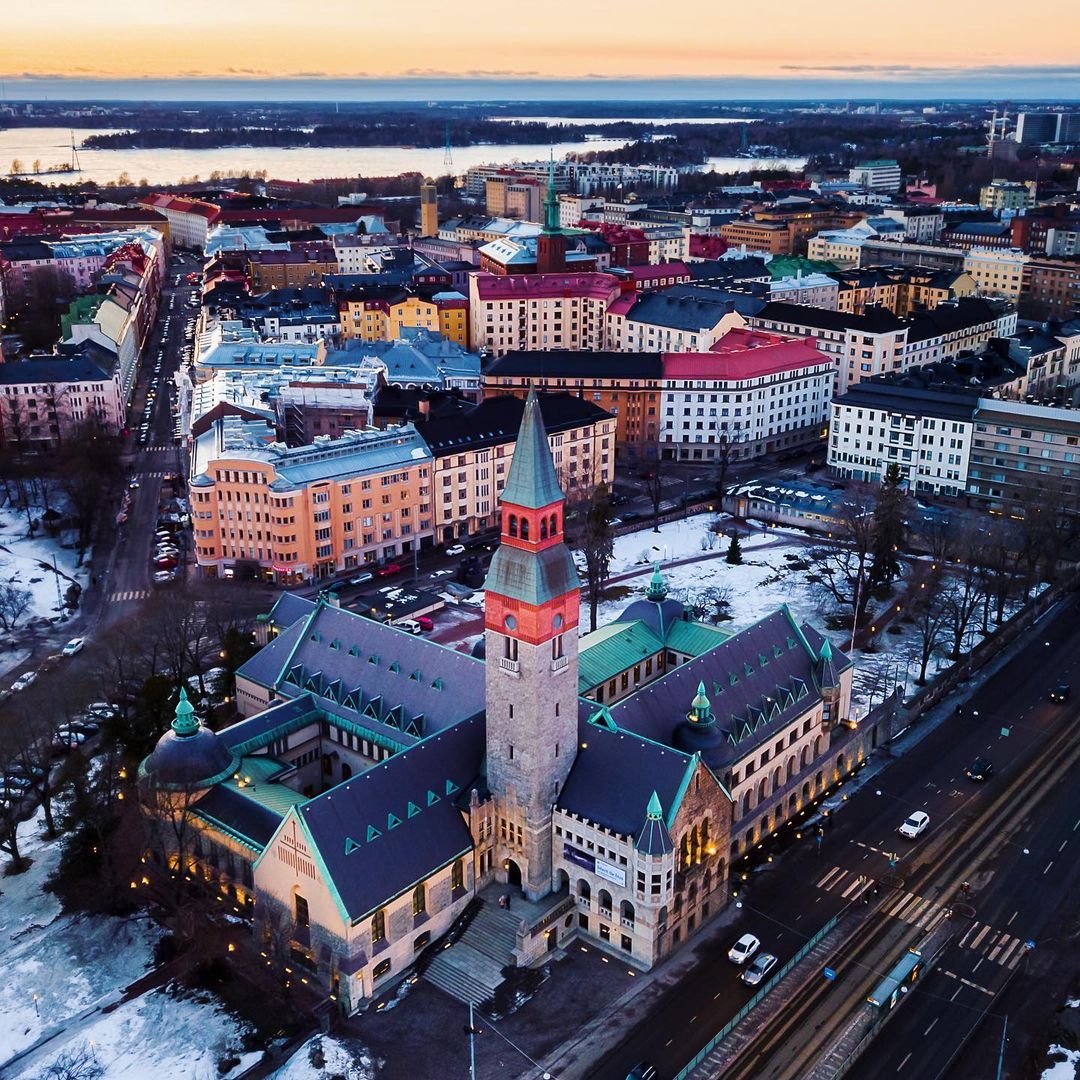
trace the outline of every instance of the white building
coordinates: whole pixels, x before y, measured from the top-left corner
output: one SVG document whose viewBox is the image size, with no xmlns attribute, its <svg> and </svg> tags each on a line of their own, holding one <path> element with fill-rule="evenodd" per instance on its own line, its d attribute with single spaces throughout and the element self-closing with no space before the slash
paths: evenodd
<svg viewBox="0 0 1080 1080">
<path fill-rule="evenodd" d="M 731 459 L 745 459 L 818 441 L 828 421 L 833 379 L 833 362 L 808 339 L 789 338 L 744 329 L 728 331 L 710 352 L 664 354 L 659 447 L 662 459 L 711 461 L 728 452 L 724 442 L 731 443 Z"/>
<path fill-rule="evenodd" d="M 873 191 L 882 192 L 895 192 L 900 187 L 902 176 L 898 161 L 891 159 L 882 159 L 859 163 L 849 170 L 849 181 Z"/>
</svg>

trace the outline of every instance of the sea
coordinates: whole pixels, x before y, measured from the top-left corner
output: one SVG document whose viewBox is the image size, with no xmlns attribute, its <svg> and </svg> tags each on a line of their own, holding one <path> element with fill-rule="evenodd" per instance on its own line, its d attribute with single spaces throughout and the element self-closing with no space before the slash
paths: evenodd
<svg viewBox="0 0 1080 1080">
<path fill-rule="evenodd" d="M 320 178 L 393 176 L 410 171 L 432 176 L 464 173 L 471 165 L 539 160 L 548 156 L 549 145 L 518 144 L 514 145 L 479 145 L 452 149 L 452 167 L 444 165 L 445 149 L 395 146 L 344 148 L 284 148 L 234 147 L 210 149 L 76 149 L 81 172 L 39 176 L 43 183 L 114 182 L 125 172 L 132 181 L 164 186 L 186 180 L 208 180 L 214 171 L 229 176 L 265 170 L 270 178 L 306 181 Z M 17 159 L 24 170 L 30 170 L 36 160 L 46 169 L 72 160 L 72 133 L 66 128 L 49 127 L 0 129 L 0 173 L 8 173 Z M 794 158 L 749 161 L 737 158 L 710 158 L 705 168 L 724 173 L 756 168 L 801 168 L 806 159 Z M 625 140 L 600 138 L 554 144 L 551 149 L 556 158 L 625 146 Z M 82 139 L 102 131 L 78 129 L 73 133 L 77 145 Z"/>
</svg>

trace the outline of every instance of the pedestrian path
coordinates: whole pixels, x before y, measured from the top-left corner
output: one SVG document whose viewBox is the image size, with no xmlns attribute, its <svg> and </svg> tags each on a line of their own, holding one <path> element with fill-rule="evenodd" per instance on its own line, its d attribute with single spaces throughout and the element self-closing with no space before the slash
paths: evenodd
<svg viewBox="0 0 1080 1080">
<path fill-rule="evenodd" d="M 988 924 L 973 923 L 958 944 L 959 948 L 977 951 L 992 962 L 1011 969 L 1015 968 L 1024 951 L 1024 941 L 1006 933 L 998 931 Z M 887 898 L 882 909 L 890 916 L 930 933 L 949 917 L 950 906 L 901 889 Z M 842 897 L 850 901 L 858 898 L 873 885 L 873 880 L 866 876 L 835 866 L 815 883 L 817 888 L 830 892 L 839 892 Z"/>
<path fill-rule="evenodd" d="M 150 589 L 139 589 L 137 590 L 117 591 L 109 594 L 108 599 L 110 603 L 136 601 L 148 598 L 150 595 Z"/>
</svg>

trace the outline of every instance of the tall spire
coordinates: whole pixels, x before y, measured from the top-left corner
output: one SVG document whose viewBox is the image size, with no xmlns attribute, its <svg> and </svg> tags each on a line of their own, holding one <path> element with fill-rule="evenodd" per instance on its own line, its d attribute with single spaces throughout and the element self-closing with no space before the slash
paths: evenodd
<svg viewBox="0 0 1080 1080">
<path fill-rule="evenodd" d="M 501 498 L 502 502 L 529 509 L 539 509 L 562 501 L 564 497 L 554 466 L 535 388 L 530 387 L 526 402 L 510 468 Z"/>
<path fill-rule="evenodd" d="M 199 723 L 194 714 L 194 709 L 187 697 L 185 688 L 181 687 L 173 721 L 171 726 L 174 733 L 179 737 L 188 737 L 196 734 L 199 728 Z"/>
<path fill-rule="evenodd" d="M 561 232 L 558 196 L 556 192 L 554 162 L 552 150 L 549 160 L 548 183 L 544 206 L 545 214 L 544 231 L 548 234 Z"/>
</svg>

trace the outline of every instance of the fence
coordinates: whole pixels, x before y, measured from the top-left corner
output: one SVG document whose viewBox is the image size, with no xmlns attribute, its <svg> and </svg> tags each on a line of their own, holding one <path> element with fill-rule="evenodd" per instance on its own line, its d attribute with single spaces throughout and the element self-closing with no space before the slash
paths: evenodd
<svg viewBox="0 0 1080 1080">
<path fill-rule="evenodd" d="M 747 1017 L 776 986 L 837 924 L 838 916 L 834 915 L 800 948 L 768 982 L 763 985 L 717 1034 L 713 1036 L 686 1066 L 675 1076 L 674 1080 L 685 1080 L 705 1059 L 732 1031 L 739 1023 Z"/>
</svg>

